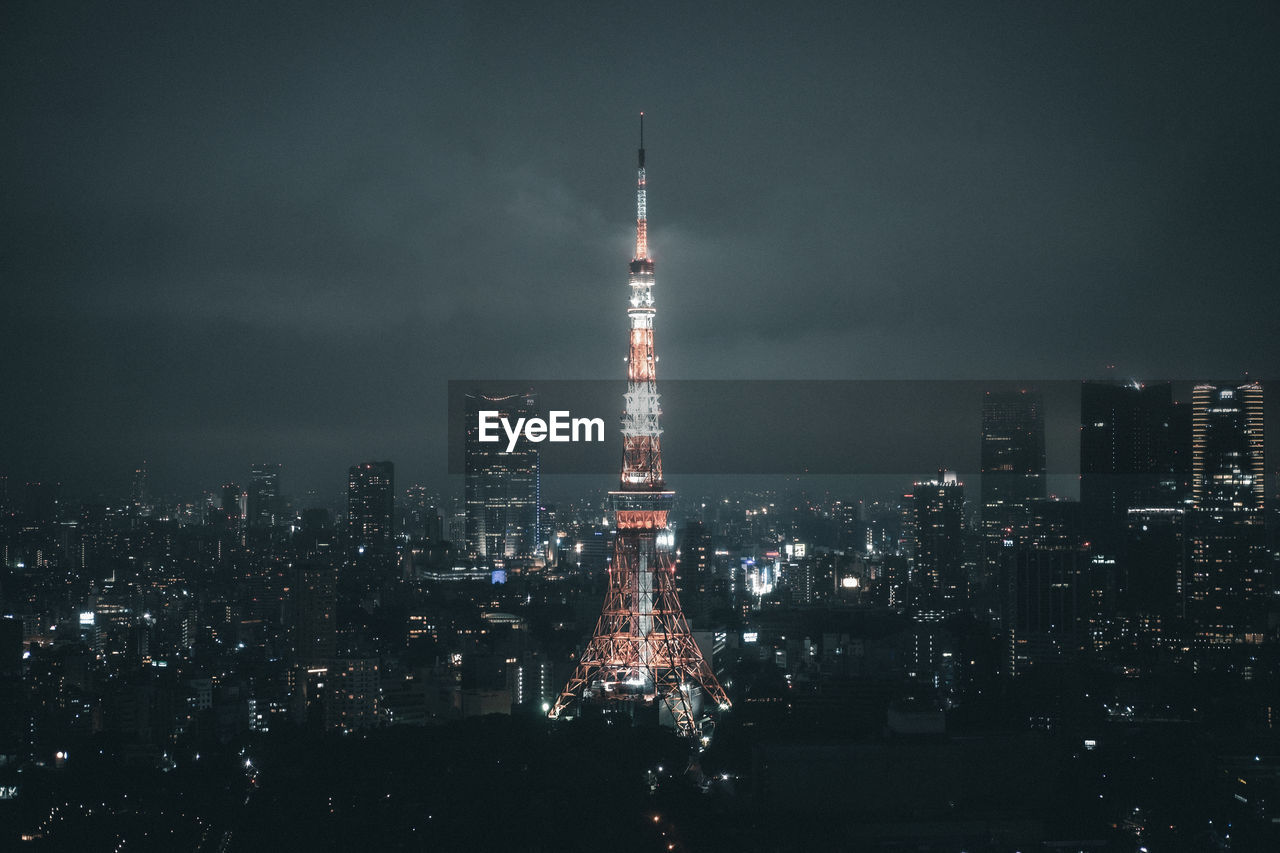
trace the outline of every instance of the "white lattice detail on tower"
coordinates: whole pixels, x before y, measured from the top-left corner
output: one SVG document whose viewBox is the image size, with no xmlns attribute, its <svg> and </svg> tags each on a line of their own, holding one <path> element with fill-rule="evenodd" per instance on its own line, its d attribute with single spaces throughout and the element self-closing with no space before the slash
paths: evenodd
<svg viewBox="0 0 1280 853">
<path fill-rule="evenodd" d="M 657 436 L 663 432 L 659 424 L 660 413 L 659 395 L 652 384 L 635 385 L 624 395 L 625 407 L 622 430 L 623 436 Z"/>
</svg>

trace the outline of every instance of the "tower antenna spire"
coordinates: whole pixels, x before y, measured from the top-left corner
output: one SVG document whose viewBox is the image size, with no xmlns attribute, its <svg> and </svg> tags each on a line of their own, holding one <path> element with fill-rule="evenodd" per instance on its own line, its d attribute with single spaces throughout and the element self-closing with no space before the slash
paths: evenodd
<svg viewBox="0 0 1280 853">
<path fill-rule="evenodd" d="M 644 115 L 643 110 L 640 114 L 640 147 L 638 151 L 637 183 L 636 198 L 637 218 L 636 249 L 635 260 L 640 261 L 648 259 L 645 155 L 643 132 L 643 123 Z"/>
</svg>

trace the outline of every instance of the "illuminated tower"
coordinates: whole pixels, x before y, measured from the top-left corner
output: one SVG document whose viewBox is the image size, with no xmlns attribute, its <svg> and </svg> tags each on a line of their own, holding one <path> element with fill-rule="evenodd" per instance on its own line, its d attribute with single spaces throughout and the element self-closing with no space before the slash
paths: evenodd
<svg viewBox="0 0 1280 853">
<path fill-rule="evenodd" d="M 643 114 L 638 162 L 636 254 L 630 265 L 628 314 L 630 325 L 627 389 L 622 423 L 623 455 L 619 489 L 610 493 L 617 527 L 613 562 L 609 569 L 608 589 L 594 634 L 572 676 L 549 713 L 553 719 L 564 715 L 576 702 L 659 704 L 669 711 L 679 734 L 698 737 L 708 711 L 728 709 L 730 703 L 690 632 L 677 595 L 668 516 L 674 494 L 664 484 L 660 451 L 659 398 L 656 388 L 656 359 L 653 340 L 654 302 L 654 263 L 648 252 Z"/>
</svg>

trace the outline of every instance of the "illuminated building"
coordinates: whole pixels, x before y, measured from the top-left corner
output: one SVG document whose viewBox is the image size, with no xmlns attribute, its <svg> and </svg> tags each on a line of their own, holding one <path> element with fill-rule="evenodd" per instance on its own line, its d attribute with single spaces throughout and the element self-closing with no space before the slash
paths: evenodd
<svg viewBox="0 0 1280 853">
<path fill-rule="evenodd" d="M 300 524 L 293 540 L 296 553 L 302 558 L 311 559 L 327 556 L 333 552 L 336 536 L 330 512 L 323 508 L 307 508 L 300 515 Z"/>
<path fill-rule="evenodd" d="M 707 583 L 713 568 L 713 548 L 712 539 L 701 521 L 690 520 L 680 532 L 677 551 L 677 578 L 679 590 L 682 594 L 692 587 Z"/>
<path fill-rule="evenodd" d="M 913 676 L 938 687 L 943 680 L 944 616 L 964 610 L 968 599 L 968 580 L 965 573 L 964 552 L 963 486 L 954 472 L 942 471 L 936 479 L 914 483 L 911 499 L 911 546 L 913 561 L 910 589 L 912 594 Z"/>
<path fill-rule="evenodd" d="M 349 468 L 348 499 L 348 526 L 350 547 L 356 556 L 382 556 L 393 555 L 395 551 L 394 526 L 394 465 L 390 461 L 360 463 Z"/>
<path fill-rule="evenodd" d="M 532 393 L 492 396 L 474 392 L 466 396 L 466 433 L 464 449 L 465 535 L 467 553 L 474 559 L 490 563 L 502 563 L 511 559 L 531 559 L 538 556 L 542 539 L 539 521 L 540 481 L 540 455 L 532 444 L 522 439 L 510 453 L 503 442 L 480 442 L 478 415 L 480 411 L 495 411 L 511 421 L 536 416 L 538 398 Z"/>
<path fill-rule="evenodd" d="M 77 527 L 78 541 L 78 561 L 81 569 L 91 572 L 97 572 L 107 564 L 110 556 L 111 540 L 107 507 L 103 504 L 84 504 L 81 508 Z"/>
<path fill-rule="evenodd" d="M 1014 392 L 986 392 L 983 399 L 981 453 L 981 490 L 983 530 L 989 540 L 1000 541 L 1026 524 L 1028 501 L 1046 496 L 1044 411 L 1041 395 L 1036 392 L 1023 390 Z"/>
<path fill-rule="evenodd" d="M 279 479 L 282 466 L 278 463 L 259 463 L 252 466 L 250 479 L 247 491 L 247 525 L 251 528 L 270 528 L 274 526 L 280 513 L 280 500 Z"/>
<path fill-rule="evenodd" d="M 1264 509 L 1265 477 L 1263 390 L 1258 382 L 1235 386 L 1197 385 L 1193 390 L 1192 413 L 1192 468 L 1193 502 L 1199 508 L 1240 509 L 1262 513 Z"/>
<path fill-rule="evenodd" d="M 1154 638 L 1161 634 L 1169 620 L 1183 615 L 1183 595 L 1187 573 L 1186 509 L 1182 507 L 1132 507 L 1127 512 L 1126 542 L 1121 567 L 1119 610 L 1134 623 L 1134 633 Z"/>
<path fill-rule="evenodd" d="M 676 563 L 676 586 L 690 618 L 698 619 L 709 611 L 719 584 L 715 574 L 714 549 L 711 536 L 701 521 L 691 520 L 680 529 L 677 540 Z"/>
<path fill-rule="evenodd" d="M 1060 660 L 1078 650 L 1084 641 L 1080 635 L 1081 586 L 1086 564 L 1085 557 L 1078 549 L 1016 547 L 1011 549 L 1007 578 L 1004 585 L 1006 595 L 1005 628 L 1008 639 L 1008 672 L 1018 675 L 1030 666 Z"/>
<path fill-rule="evenodd" d="M 1083 382 L 1081 388 L 1080 446 L 1081 496 L 1089 536 L 1096 548 L 1115 554 L 1123 541 L 1127 510 L 1133 507 L 1175 506 L 1179 498 L 1180 478 L 1176 470 L 1177 422 L 1170 383 L 1143 383 Z"/>
<path fill-rule="evenodd" d="M 130 503 L 135 514 L 144 515 L 149 513 L 149 483 L 147 463 L 145 459 L 134 471 L 130 499 Z"/>
<path fill-rule="evenodd" d="M 293 628 L 293 644 L 296 662 L 305 667 L 325 667 L 335 655 L 337 638 L 336 604 L 337 566 L 322 563 L 301 565 L 296 571 L 292 580 Z"/>
<path fill-rule="evenodd" d="M 1188 521 L 1190 545 L 1190 570 L 1186 588 L 1187 610 L 1201 647 L 1227 646 L 1243 642 L 1260 642 L 1265 624 L 1266 597 L 1269 593 L 1265 548 L 1264 514 L 1265 496 L 1262 387 L 1256 382 L 1237 386 L 1201 384 L 1193 389 L 1192 508 Z"/>
<path fill-rule="evenodd" d="M 220 507 L 220 514 L 215 515 L 215 521 L 220 524 L 224 523 L 231 528 L 238 526 L 243 516 L 241 501 L 242 495 L 240 487 L 236 484 L 232 483 L 221 486 Z"/>
<path fill-rule="evenodd" d="M 913 578 L 919 606 L 951 612 L 963 610 L 968 597 L 968 585 L 964 567 L 964 521 L 963 517 L 964 487 L 953 472 L 942 472 L 940 479 L 914 483 L 912 498 L 914 525 L 913 547 L 914 563 Z"/>
<path fill-rule="evenodd" d="M 345 658 L 333 662 L 328 671 L 324 710 L 325 728 L 346 733 L 376 726 L 379 721 L 379 703 L 380 685 L 379 662 L 377 658 Z"/>
<path fill-rule="evenodd" d="M 1017 675 L 1031 666 L 1062 661 L 1089 644 L 1092 632 L 1101 632 L 1104 606 L 1112 584 L 1114 560 L 1095 565 L 1081 534 L 1080 506 L 1078 502 L 1051 500 L 1028 501 L 1024 534 L 999 546 L 1001 578 L 1002 620 L 1008 644 L 1006 670 Z"/>
<path fill-rule="evenodd" d="M 442 524 L 435 497 L 428 492 L 425 486 L 413 485 L 406 490 L 403 514 L 408 532 L 433 542 L 443 539 Z"/>
<path fill-rule="evenodd" d="M 610 493 L 618 531 L 605 599 L 595 632 L 570 679 L 549 712 L 552 719 L 564 715 L 575 703 L 592 701 L 616 706 L 657 705 L 660 720 L 665 711 L 680 734 L 692 737 L 702 735 L 707 712 L 729 708 L 729 700 L 690 631 L 676 589 L 669 514 L 674 493 L 666 488 L 662 467 L 654 337 L 654 263 L 649 255 L 647 237 L 647 195 L 642 123 L 638 161 L 636 254 L 630 265 L 628 310 L 629 326 L 628 379 L 623 420 L 623 455 L 619 488 Z"/>
</svg>

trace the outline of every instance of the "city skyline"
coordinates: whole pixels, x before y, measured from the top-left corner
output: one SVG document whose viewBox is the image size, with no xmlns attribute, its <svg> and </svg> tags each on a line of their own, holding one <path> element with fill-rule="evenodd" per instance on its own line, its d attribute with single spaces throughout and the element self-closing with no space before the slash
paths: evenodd
<svg viewBox="0 0 1280 853">
<path fill-rule="evenodd" d="M 1032 382 L 889 380 L 837 382 L 819 380 L 755 382 L 669 380 L 666 384 L 683 435 L 674 447 L 674 475 L 690 492 L 741 491 L 754 478 L 770 489 L 807 488 L 876 500 L 896 496 L 912 482 L 941 467 L 955 470 L 979 485 L 983 466 L 982 401 L 986 397 L 1024 390 L 1044 394 L 1046 493 L 1068 501 L 1080 499 L 1081 475 L 1092 471 L 1081 430 L 1087 408 L 1081 406 L 1081 388 L 1171 390 L 1175 408 L 1188 418 L 1194 390 L 1204 379 L 1168 382 L 1113 378 Z M 309 471 L 312 481 L 280 463 L 231 462 L 231 468 L 205 481 L 157 482 L 150 460 L 115 459 L 109 480 L 87 482 L 73 473 L 66 481 L 49 474 L 59 466 L 40 467 L 35 477 L 23 478 L 2 470 L 12 500 L 20 500 L 26 482 L 56 486 L 64 499 L 126 505 L 135 502 L 140 487 L 153 505 L 170 507 L 204 498 L 219 504 L 226 489 L 234 489 L 250 515 L 263 502 L 252 497 L 262 467 L 269 467 L 272 510 L 284 509 L 275 502 L 289 500 L 293 508 L 322 507 L 339 512 L 346 503 L 348 467 L 355 455 L 346 453 L 335 470 Z M 543 445 L 540 480 L 544 501 L 566 500 L 601 487 L 616 456 L 617 425 L 606 427 L 605 441 L 571 445 Z M 605 403 L 626 388 L 623 379 L 582 382 L 457 382 L 457 389 L 525 387 L 538 393 L 550 388 L 556 405 L 586 405 L 578 410 L 610 414 Z M 434 471 L 402 483 L 465 500 L 465 411 L 461 397 L 450 401 L 446 472 Z M 780 408 L 808 406 L 810 442 L 778 449 L 766 424 L 730 420 L 727 414 L 755 399 L 767 399 Z M 1267 421 L 1280 421 L 1280 397 L 1267 393 L 1262 407 Z M 1275 463 L 1263 470 L 1265 489 L 1277 487 Z M 855 430 L 861 445 L 844 441 L 850 427 Z M 1242 385 L 1243 379 L 1226 379 L 1225 385 Z M 1274 383 L 1251 379 L 1262 388 Z"/>
<path fill-rule="evenodd" d="M 444 382 L 485 376 L 613 379 L 616 355 L 586 330 L 607 313 L 609 260 L 622 248 L 629 211 L 611 190 L 625 174 L 611 153 L 632 144 L 625 119 L 643 109 L 662 138 L 659 238 L 672 273 L 666 375 L 674 379 L 881 378 L 1094 378 L 1110 363 L 1126 378 L 1261 379 L 1280 358 L 1265 318 L 1276 315 L 1275 117 L 1253 105 L 1276 100 L 1275 12 L 1265 7 L 1170 10 L 1155 6 L 809 8 L 781 21 L 761 6 L 726 21 L 712 9 L 653 15 L 644 50 L 600 51 L 626 15 L 472 9 L 437 16 L 394 3 L 375 15 L 347 9 L 70 12 L 20 3 L 6 13 L 6 231 L 14 236 L 4 263 L 6 376 L 13 404 L 0 417 L 0 468 L 16 480 L 48 478 L 104 490 L 146 458 L 161 492 L 215 484 L 253 459 L 277 459 L 303 489 L 321 488 L 357 459 L 395 459 L 405 482 L 428 481 L 444 469 Z M 545 51 L 581 60 L 581 67 L 539 61 Z"/>
<path fill-rule="evenodd" d="M 1087 3 L 646 5 L 341 3 L 66 6 L 17 0 L 0 11 L 1 219 L 0 594 L 0 849 L 250 853 L 261 850 L 852 851 L 1280 851 L 1280 465 L 1264 439 L 1280 425 L 1280 242 L 1278 7 Z"/>
</svg>

